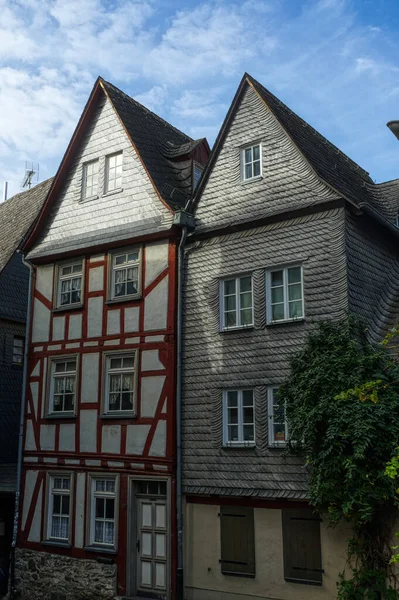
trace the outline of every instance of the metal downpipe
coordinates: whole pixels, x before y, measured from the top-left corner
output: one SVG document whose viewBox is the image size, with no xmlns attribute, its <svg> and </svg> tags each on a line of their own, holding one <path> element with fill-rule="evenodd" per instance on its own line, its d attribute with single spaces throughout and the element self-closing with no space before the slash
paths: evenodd
<svg viewBox="0 0 399 600">
<path fill-rule="evenodd" d="M 183 569 L 183 508 L 182 485 L 182 437 L 181 433 L 182 411 L 182 330 L 183 308 L 183 291 L 184 269 L 184 249 L 187 236 L 187 227 L 183 227 L 178 250 L 178 279 L 177 302 L 177 359 L 176 382 L 176 426 L 177 448 L 177 471 L 176 475 L 177 507 L 177 543 L 178 547 L 177 574 L 177 600 L 183 600 L 184 596 Z"/>
</svg>

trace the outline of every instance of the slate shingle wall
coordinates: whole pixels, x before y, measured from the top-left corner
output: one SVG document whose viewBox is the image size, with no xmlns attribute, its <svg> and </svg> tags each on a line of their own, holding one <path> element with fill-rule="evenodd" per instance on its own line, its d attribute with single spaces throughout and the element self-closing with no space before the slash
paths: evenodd
<svg viewBox="0 0 399 600">
<path fill-rule="evenodd" d="M 15 253 L 6 266 L 0 274 L 0 318 L 25 322 L 27 308 L 29 280 L 29 270 L 22 262 L 22 255 L 19 253 Z"/>
<path fill-rule="evenodd" d="M 347 211 L 346 220 L 346 236 L 348 271 L 348 283 L 349 305 L 350 310 L 364 319 L 368 325 L 370 338 L 375 341 L 380 341 L 389 328 L 393 327 L 399 316 L 399 258 L 398 239 L 368 217 L 355 217 Z"/>
<path fill-rule="evenodd" d="M 336 209 L 330 211 L 272 224 L 262 227 L 194 243 L 186 252 L 185 318 L 183 339 L 184 353 L 183 408 L 183 459 L 184 489 L 186 493 L 208 493 L 234 495 L 252 495 L 268 497 L 304 497 L 306 493 L 306 475 L 302 466 L 294 458 L 284 458 L 280 450 L 267 448 L 267 409 L 266 386 L 280 384 L 287 373 L 289 356 L 299 348 L 312 324 L 323 318 L 340 318 L 347 312 L 347 279 L 345 249 L 345 209 Z M 306 322 L 266 326 L 265 287 L 265 268 L 303 262 Z M 256 402 L 256 449 L 222 449 L 222 388 L 254 387 Z M 219 333 L 219 279 L 224 276 L 252 271 L 254 279 L 255 327 L 251 330 Z"/>
<path fill-rule="evenodd" d="M 0 463 L 16 463 L 18 443 L 18 430 L 21 396 L 22 387 L 23 367 L 12 364 L 13 342 L 13 336 L 25 336 L 25 324 L 8 321 L 0 319 Z"/>
</svg>

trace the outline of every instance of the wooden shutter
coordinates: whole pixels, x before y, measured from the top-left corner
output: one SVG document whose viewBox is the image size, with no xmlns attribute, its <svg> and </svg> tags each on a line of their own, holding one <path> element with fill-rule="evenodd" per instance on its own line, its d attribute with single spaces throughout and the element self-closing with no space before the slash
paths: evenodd
<svg viewBox="0 0 399 600">
<path fill-rule="evenodd" d="M 221 567 L 222 573 L 255 577 L 255 554 L 254 531 L 254 517 L 253 508 L 232 506 L 221 506 L 220 511 L 221 551 Z"/>
<path fill-rule="evenodd" d="M 322 581 L 322 572 L 320 530 L 320 519 L 311 510 L 305 509 L 297 510 L 282 510 L 283 537 L 284 557 L 284 576 L 287 581 L 317 585 L 321 585 Z"/>
</svg>

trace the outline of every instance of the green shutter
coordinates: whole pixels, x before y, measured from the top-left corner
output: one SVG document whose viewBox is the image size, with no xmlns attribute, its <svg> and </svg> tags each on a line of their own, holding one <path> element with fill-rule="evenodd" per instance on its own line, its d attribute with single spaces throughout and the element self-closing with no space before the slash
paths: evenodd
<svg viewBox="0 0 399 600">
<path fill-rule="evenodd" d="M 221 569 L 223 573 L 245 576 L 255 576 L 255 553 L 254 530 L 254 517 L 253 508 L 232 506 L 221 506 L 220 513 L 221 547 Z"/>
<path fill-rule="evenodd" d="M 320 527 L 320 519 L 311 510 L 305 509 L 297 510 L 282 510 L 284 558 L 284 576 L 287 581 L 317 585 L 321 585 L 322 581 L 322 573 Z"/>
</svg>

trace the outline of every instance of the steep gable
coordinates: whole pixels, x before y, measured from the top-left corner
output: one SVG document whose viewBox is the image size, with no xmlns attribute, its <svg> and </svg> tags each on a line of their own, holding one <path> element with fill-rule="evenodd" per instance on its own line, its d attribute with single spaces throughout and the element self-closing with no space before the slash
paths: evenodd
<svg viewBox="0 0 399 600">
<path fill-rule="evenodd" d="M 196 209 L 197 231 L 217 228 L 239 223 L 248 222 L 275 214 L 321 203 L 339 196 L 328 186 L 322 182 L 253 87 L 246 84 L 225 133 L 210 164 L 206 185 L 201 186 L 200 200 Z M 254 143 L 261 143 L 263 171 L 261 180 L 242 182 L 240 164 L 242 147 Z"/>
<path fill-rule="evenodd" d="M 30 258 L 49 256 L 126 240 L 133 237 L 162 232 L 171 227 L 173 220 L 173 210 L 185 204 L 192 188 L 192 161 L 198 154 L 205 163 L 209 150 L 205 140 L 194 141 L 109 83 L 98 78 L 62 161 L 37 225 L 25 246 Z M 123 153 L 122 187 L 107 193 L 105 187 L 107 156 L 114 153 Z M 98 161 L 98 189 L 92 198 L 82 199 L 84 165 L 91 161 Z"/>
</svg>

